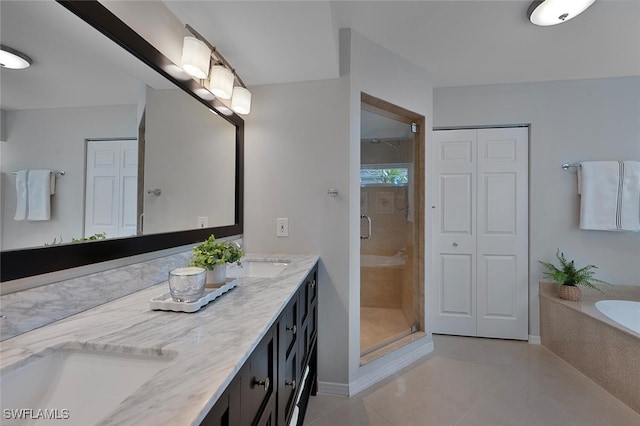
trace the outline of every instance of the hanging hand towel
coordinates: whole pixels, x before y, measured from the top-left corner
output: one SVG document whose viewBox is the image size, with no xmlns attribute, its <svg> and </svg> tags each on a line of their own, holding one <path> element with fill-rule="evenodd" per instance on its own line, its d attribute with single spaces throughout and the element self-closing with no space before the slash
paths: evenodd
<svg viewBox="0 0 640 426">
<path fill-rule="evenodd" d="M 27 178 L 28 170 L 21 170 L 16 173 L 16 212 L 13 220 L 20 221 L 26 219 L 27 211 Z"/>
<path fill-rule="evenodd" d="M 640 231 L 640 162 L 636 161 L 622 161 L 622 173 L 623 177 L 622 181 L 621 202 L 621 216 L 620 220 L 621 230 L 636 231 Z"/>
<path fill-rule="evenodd" d="M 51 170 L 30 170 L 28 174 L 27 188 L 28 196 L 28 214 L 27 219 L 31 221 L 43 221 L 50 220 L 51 180 Z"/>
<path fill-rule="evenodd" d="M 640 199 L 640 163 L 633 161 L 591 161 L 593 162 L 581 162 L 580 175 L 581 208 L 580 213 L 580 228 L 585 230 L 632 231 L 640 231 L 639 207 Z"/>
</svg>

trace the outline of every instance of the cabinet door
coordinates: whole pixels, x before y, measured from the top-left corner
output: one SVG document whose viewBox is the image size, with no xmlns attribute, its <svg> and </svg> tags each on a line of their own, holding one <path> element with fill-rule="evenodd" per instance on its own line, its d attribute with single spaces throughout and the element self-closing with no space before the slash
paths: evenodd
<svg viewBox="0 0 640 426">
<path fill-rule="evenodd" d="M 207 415 L 200 425 L 203 426 L 232 426 L 240 424 L 240 378 L 238 375 L 227 388 Z"/>
<path fill-rule="evenodd" d="M 275 392 L 276 366 L 276 333 L 272 327 L 251 355 L 241 373 L 241 393 L 242 403 L 241 424 L 246 425 L 255 425 L 261 417 L 262 413 L 266 410 L 274 411 L 275 403 L 273 396 Z"/>
<path fill-rule="evenodd" d="M 299 290 L 285 308 L 278 322 L 278 370 L 277 403 L 278 425 L 284 426 L 289 415 L 292 411 L 297 385 L 299 383 L 298 348 L 298 338 L 300 327 L 299 309 L 300 301 L 300 292 Z"/>
</svg>

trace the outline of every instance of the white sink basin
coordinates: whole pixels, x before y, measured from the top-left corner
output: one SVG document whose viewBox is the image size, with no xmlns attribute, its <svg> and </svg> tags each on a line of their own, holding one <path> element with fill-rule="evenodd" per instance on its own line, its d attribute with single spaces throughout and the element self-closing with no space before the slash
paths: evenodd
<svg viewBox="0 0 640 426">
<path fill-rule="evenodd" d="M 79 344 L 68 343 L 56 348 L 50 348 L 42 352 L 30 362 L 18 368 L 6 367 L 2 372 L 0 379 L 0 403 L 3 425 L 44 425 L 53 424 L 76 425 L 93 425 L 110 413 L 125 399 L 132 394 L 170 361 L 176 354 L 152 356 L 131 355 L 119 352 L 112 352 L 78 349 Z M 30 409 L 31 411 L 23 412 L 22 420 L 6 418 L 20 416 L 20 409 Z M 7 416 L 7 410 L 12 410 L 14 415 Z"/>
<path fill-rule="evenodd" d="M 252 277 L 271 278 L 283 272 L 288 266 L 289 262 L 285 261 L 271 262 L 248 260 L 244 260 L 240 266 L 234 263 L 234 264 L 227 265 L 227 277 L 231 278 L 246 277 Z"/>
</svg>

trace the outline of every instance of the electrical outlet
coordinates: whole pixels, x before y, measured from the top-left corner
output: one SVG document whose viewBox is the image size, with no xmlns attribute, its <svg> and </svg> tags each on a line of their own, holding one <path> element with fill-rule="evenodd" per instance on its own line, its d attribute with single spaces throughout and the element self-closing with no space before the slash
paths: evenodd
<svg viewBox="0 0 640 426">
<path fill-rule="evenodd" d="M 207 228 L 208 226 L 208 217 L 197 217 L 197 227 L 200 228 Z"/>
<path fill-rule="evenodd" d="M 289 233 L 289 229 L 288 218 L 277 218 L 276 220 L 276 224 L 277 228 L 276 231 L 276 235 L 279 237 L 288 237 Z"/>
</svg>

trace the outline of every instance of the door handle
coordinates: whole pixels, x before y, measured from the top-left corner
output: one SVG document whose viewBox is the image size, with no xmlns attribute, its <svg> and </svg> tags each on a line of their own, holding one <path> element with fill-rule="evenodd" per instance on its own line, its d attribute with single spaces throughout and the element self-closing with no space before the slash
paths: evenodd
<svg viewBox="0 0 640 426">
<path fill-rule="evenodd" d="M 372 232 L 372 222 L 370 217 L 366 215 L 361 215 L 360 218 L 363 219 L 367 219 L 368 225 L 368 233 L 366 236 L 362 236 L 359 238 L 364 239 L 370 239 Z"/>
</svg>

